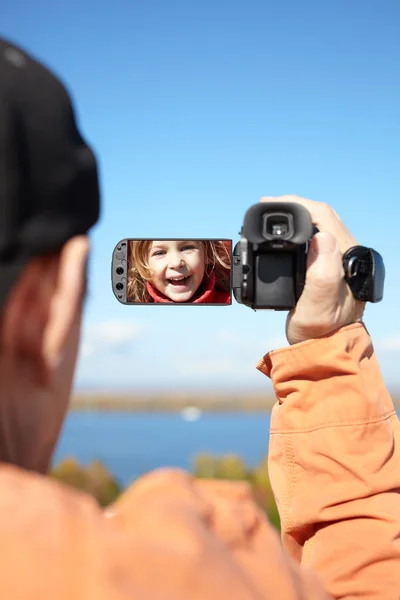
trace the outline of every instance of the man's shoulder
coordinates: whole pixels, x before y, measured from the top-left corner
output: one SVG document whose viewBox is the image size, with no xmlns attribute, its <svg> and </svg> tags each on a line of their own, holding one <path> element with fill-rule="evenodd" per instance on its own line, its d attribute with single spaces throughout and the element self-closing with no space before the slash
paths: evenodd
<svg viewBox="0 0 400 600">
<path fill-rule="evenodd" d="M 45 518 L 47 522 L 59 520 L 65 528 L 72 521 L 98 518 L 102 517 L 102 512 L 94 499 L 89 495 L 52 479 L 50 477 L 22 469 L 11 465 L 0 464 L 0 530 L 21 529 L 21 523 L 30 524 L 33 528 L 35 523 L 40 526 Z"/>
<path fill-rule="evenodd" d="M 129 552 L 120 550 L 120 537 L 105 517 L 101 509 L 91 496 L 55 481 L 48 477 L 0 464 L 0 563 L 3 567 L 0 585 L 0 596 L 21 600 L 28 598 L 56 598 L 60 600 L 97 600 L 127 597 L 114 575 L 116 569 L 123 572 L 123 576 L 129 578 L 128 564 Z"/>
</svg>

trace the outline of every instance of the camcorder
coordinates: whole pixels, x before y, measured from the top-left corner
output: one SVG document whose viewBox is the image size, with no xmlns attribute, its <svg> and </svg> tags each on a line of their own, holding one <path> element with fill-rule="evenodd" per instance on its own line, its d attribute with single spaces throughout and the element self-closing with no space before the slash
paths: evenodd
<svg viewBox="0 0 400 600">
<path fill-rule="evenodd" d="M 222 239 L 125 239 L 120 241 L 114 249 L 112 260 L 112 288 L 117 299 L 123 304 L 144 304 L 229 305 L 232 301 L 232 293 L 237 302 L 255 310 L 289 311 L 295 307 L 303 291 L 306 278 L 307 255 L 313 236 L 318 232 L 307 209 L 298 203 L 272 202 L 265 203 L 261 202 L 250 207 L 245 214 L 239 240 L 232 251 L 232 240 Z M 344 277 L 355 298 L 361 301 L 375 303 L 383 300 L 385 269 L 381 255 L 371 247 L 355 246 L 347 251 L 343 257 Z"/>
</svg>

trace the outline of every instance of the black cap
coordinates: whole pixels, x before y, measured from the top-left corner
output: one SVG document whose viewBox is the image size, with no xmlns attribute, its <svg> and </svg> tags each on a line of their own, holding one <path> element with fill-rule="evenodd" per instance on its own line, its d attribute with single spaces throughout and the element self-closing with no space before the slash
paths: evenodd
<svg viewBox="0 0 400 600">
<path fill-rule="evenodd" d="M 83 139 L 78 130 L 70 97 L 62 83 L 51 72 L 23 50 L 0 38 L 0 310 L 24 267 L 30 258 L 58 251 L 71 237 L 86 233 L 98 221 L 100 200 L 96 160 L 91 149 Z"/>
</svg>

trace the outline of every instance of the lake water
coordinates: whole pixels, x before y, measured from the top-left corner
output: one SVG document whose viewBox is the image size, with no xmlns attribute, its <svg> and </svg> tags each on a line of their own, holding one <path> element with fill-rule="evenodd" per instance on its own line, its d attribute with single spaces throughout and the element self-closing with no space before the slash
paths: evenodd
<svg viewBox="0 0 400 600">
<path fill-rule="evenodd" d="M 123 485 L 127 485 L 133 480 L 145 472 L 161 466 L 173 466 L 190 469 L 192 460 L 199 452 L 210 452 L 217 455 L 232 453 L 240 455 L 250 466 L 254 466 L 266 456 L 268 449 L 270 414 L 216 413 L 204 414 L 198 421 L 186 421 L 178 414 L 156 414 L 104 412 L 73 412 L 68 415 L 54 458 L 55 464 L 66 457 L 74 457 L 84 464 L 96 459 L 101 460 Z"/>
</svg>

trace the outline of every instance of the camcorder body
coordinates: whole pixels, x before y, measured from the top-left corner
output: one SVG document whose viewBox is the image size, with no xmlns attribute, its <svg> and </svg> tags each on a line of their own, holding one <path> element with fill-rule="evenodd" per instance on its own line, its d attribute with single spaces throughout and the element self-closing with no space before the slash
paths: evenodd
<svg viewBox="0 0 400 600">
<path fill-rule="evenodd" d="M 307 257 L 312 238 L 318 232 L 307 209 L 298 203 L 282 202 L 261 202 L 250 207 L 245 214 L 240 234 L 241 238 L 232 251 L 232 240 L 222 239 L 169 239 L 155 240 L 139 238 L 121 240 L 114 249 L 111 270 L 112 289 L 118 301 L 124 304 L 136 304 L 231 305 L 232 292 L 237 302 L 255 310 L 289 311 L 295 307 L 303 291 L 306 279 Z M 383 297 L 385 270 L 382 258 L 378 252 L 369 247 L 353 246 L 343 256 L 344 278 L 356 299 L 365 302 L 379 302 Z M 206 276 L 205 265 L 201 263 L 201 246 L 207 263 L 215 265 L 215 274 Z M 153 263 L 153 280 L 149 275 L 151 270 L 149 261 Z"/>
<path fill-rule="evenodd" d="M 249 208 L 245 215 L 240 240 L 234 247 L 232 269 L 233 275 L 232 279 L 233 293 L 236 301 L 253 309 L 290 310 L 295 306 L 304 288 L 305 280 L 308 246 L 316 230 L 313 226 L 309 212 L 298 203 L 259 203 Z"/>
<path fill-rule="evenodd" d="M 307 256 L 311 240 L 318 230 L 313 224 L 310 213 L 301 204 L 276 202 L 277 203 L 261 203 L 251 206 L 245 214 L 240 240 L 234 248 L 232 270 L 233 293 L 236 301 L 255 310 L 264 309 L 286 311 L 294 308 L 304 289 L 307 265 Z M 382 300 L 384 291 L 385 269 L 381 255 L 370 247 L 354 246 L 343 255 L 344 278 L 351 290 L 354 297 L 359 301 L 375 303 Z"/>
</svg>

